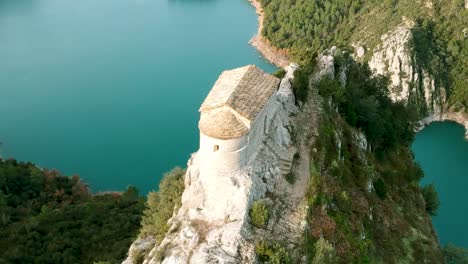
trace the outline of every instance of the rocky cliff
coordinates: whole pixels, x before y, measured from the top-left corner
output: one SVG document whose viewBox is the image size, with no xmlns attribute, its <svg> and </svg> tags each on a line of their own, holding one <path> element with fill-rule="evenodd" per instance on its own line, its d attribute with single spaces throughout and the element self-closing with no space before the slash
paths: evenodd
<svg viewBox="0 0 468 264">
<path fill-rule="evenodd" d="M 468 115 L 464 108 L 456 109 L 448 104 L 447 96 L 447 89 L 451 87 L 436 86 L 435 76 L 431 75 L 428 70 L 416 63 L 412 45 L 414 45 L 413 37 L 413 30 L 415 26 L 415 22 L 404 18 L 402 23 L 390 31 L 382 35 L 380 44 L 375 47 L 368 50 L 359 44 L 352 44 L 355 48 L 355 58 L 363 62 L 367 61 L 371 69 L 377 74 L 388 76 L 391 84 L 389 91 L 390 98 L 394 101 L 402 101 L 413 104 L 419 112 L 421 120 L 419 129 L 434 121 L 454 121 L 466 127 L 466 137 L 468 140 Z"/>
<path fill-rule="evenodd" d="M 359 82 L 363 80 L 349 80 L 348 73 L 351 65 L 337 64 L 335 56 L 340 50 L 333 48 L 318 56 L 314 73 L 310 79 L 308 100 L 296 106 L 291 85 L 295 66 L 287 67 L 287 72 L 275 96 L 279 111 L 273 119 L 267 136 L 256 154 L 256 158 L 243 170 L 217 179 L 207 178 L 200 174 L 199 157 L 196 152 L 190 159 L 185 177 L 185 190 L 182 196 L 182 205 L 174 211 L 174 215 L 169 221 L 170 229 L 160 242 L 150 237 L 141 237 L 135 241 L 129 251 L 125 264 L 142 263 L 264 263 L 274 259 L 280 263 L 346 263 L 372 261 L 380 263 L 414 263 L 418 259 L 423 263 L 441 263 L 442 255 L 417 182 L 421 174 L 419 169 L 414 163 L 408 148 L 402 146 L 385 154 L 386 158 L 380 159 L 374 155 L 363 132 L 345 123 L 332 99 L 324 100 L 319 94 L 319 86 L 324 76 L 337 80 L 342 87 L 347 87 L 347 82 Z M 259 226 L 254 221 L 253 208 L 259 202 L 269 210 L 266 222 Z M 205 190 L 222 187 L 223 197 L 216 197 Z M 212 215 L 213 211 L 224 212 L 224 217 Z"/>
<path fill-rule="evenodd" d="M 468 114 L 464 107 L 456 107 L 448 103 L 447 96 L 447 87 L 436 87 L 434 76 L 431 76 L 426 69 L 418 67 L 415 63 L 411 49 L 411 44 L 413 36 L 412 30 L 415 25 L 414 21 L 406 20 L 394 29 L 381 37 L 381 43 L 373 49 L 369 50 L 358 44 L 354 44 L 355 49 L 355 53 L 354 57 L 358 60 L 363 62 L 367 61 L 371 69 L 377 74 L 388 76 L 391 84 L 389 91 L 390 98 L 394 101 L 403 101 L 407 103 L 411 101 L 416 105 L 421 106 L 418 110 L 420 115 L 420 126 L 416 129 L 420 130 L 425 126 L 435 121 L 452 121 L 464 126 L 466 130 L 465 136 L 468 140 Z"/>
<path fill-rule="evenodd" d="M 291 130 L 290 115 L 297 111 L 290 83 L 296 66 L 292 65 L 287 68 L 286 76 L 282 80 L 279 89 L 275 95 L 279 110 L 272 121 L 268 135 L 259 149 L 253 162 L 241 171 L 215 179 L 209 179 L 199 172 L 199 158 L 196 152 L 190 159 L 185 177 L 185 190 L 182 197 L 182 205 L 170 220 L 170 230 L 162 241 L 154 241 L 150 238 L 141 238 L 134 242 L 125 263 L 132 263 L 142 251 L 148 252 L 142 263 L 252 263 L 255 259 L 254 246 L 261 241 L 280 241 L 287 248 L 295 249 L 301 242 L 305 224 L 306 206 L 306 191 L 308 176 L 307 168 L 300 168 L 300 161 L 294 161 L 294 169 L 304 171 L 293 185 L 286 182 L 285 176 L 292 168 L 294 155 L 298 150 L 291 140 Z M 260 228 L 251 225 L 249 211 L 254 201 L 260 201 L 269 208 L 269 219 L 265 226 Z M 211 187 L 223 187 L 224 197 L 216 197 L 206 191 Z M 212 216 L 211 211 L 225 212 L 224 217 Z"/>
</svg>

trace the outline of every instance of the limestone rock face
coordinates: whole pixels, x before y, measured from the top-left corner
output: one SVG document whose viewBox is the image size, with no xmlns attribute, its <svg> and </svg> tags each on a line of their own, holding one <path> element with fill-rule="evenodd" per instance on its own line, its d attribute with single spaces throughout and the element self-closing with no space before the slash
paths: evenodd
<svg viewBox="0 0 468 264">
<path fill-rule="evenodd" d="M 294 96 L 291 89 L 291 78 L 298 65 L 291 65 L 286 68 L 287 74 L 281 82 L 279 89 L 274 95 L 277 111 L 270 124 L 268 132 L 252 162 L 239 171 L 224 175 L 204 175 L 200 173 L 201 155 L 194 153 L 188 163 L 188 167 L 185 177 L 185 190 L 183 194 L 181 207 L 169 221 L 170 229 L 161 243 L 153 247 L 146 256 L 143 263 L 148 264 L 162 263 L 166 264 L 187 263 L 255 263 L 255 255 L 254 251 L 255 241 L 254 229 L 249 223 L 249 210 L 253 201 L 261 199 L 269 200 L 266 196 L 267 192 L 271 194 L 277 194 L 283 191 L 282 186 L 288 185 L 285 181 L 280 162 L 292 161 L 293 149 L 291 145 L 289 115 L 297 110 L 294 101 Z M 280 234 L 276 234 L 286 239 L 297 234 L 302 234 L 300 223 L 305 217 L 305 211 L 303 215 L 290 215 L 289 223 L 293 226 L 283 225 L 279 219 L 270 219 L 269 224 L 278 226 Z M 140 244 L 144 243 L 144 239 L 139 239 L 133 243 L 128 256 L 124 263 L 131 264 Z M 300 230 L 293 233 L 294 228 Z"/>
<path fill-rule="evenodd" d="M 359 46 L 356 51 L 356 54 L 358 58 L 362 58 L 364 56 L 365 52 L 365 51 L 364 47 L 360 46 Z"/>
<path fill-rule="evenodd" d="M 418 98 L 418 105 L 425 105 L 426 111 L 422 113 L 427 117 L 420 121 L 421 128 L 434 121 L 439 121 L 450 120 L 459 123 L 467 128 L 467 139 L 468 137 L 468 118 L 464 110 L 447 109 L 446 104 L 446 94 L 445 87 L 440 87 L 436 90 L 434 79 L 430 76 L 426 70 L 418 71 L 411 58 L 409 46 L 412 36 L 411 30 L 414 25 L 413 21 L 405 21 L 393 30 L 385 34 L 381 37 L 382 43 L 374 49 L 369 65 L 375 74 L 380 74 L 389 76 L 391 83 L 389 94 L 393 101 L 401 101 L 408 102 L 409 97 Z M 468 0 L 464 1 L 468 4 Z M 359 57 L 358 53 L 355 57 Z"/>
<path fill-rule="evenodd" d="M 337 49 L 335 46 L 331 48 L 318 55 L 317 62 L 317 66 L 319 70 L 313 77 L 314 81 L 316 81 L 320 79 L 324 76 L 329 76 L 327 77 L 333 78 L 335 74 L 334 63 L 334 55 Z"/>
<path fill-rule="evenodd" d="M 391 32 L 385 34 L 381 37 L 382 43 L 373 51 L 373 55 L 369 63 L 370 68 L 375 71 L 376 74 L 389 75 L 393 88 L 390 92 L 391 97 L 394 101 L 405 100 L 409 97 L 409 85 L 414 71 L 410 56 L 408 49 L 408 43 L 412 36 L 411 32 L 412 22 L 406 22 L 395 29 Z"/>
<path fill-rule="evenodd" d="M 446 99 L 442 92 L 438 99 L 434 97 L 436 92 L 433 79 L 424 69 L 421 75 L 412 62 L 409 44 L 412 37 L 411 29 L 415 23 L 411 21 L 405 21 L 393 30 L 383 35 L 381 38 L 382 43 L 373 50 L 373 55 L 369 62 L 370 68 L 377 74 L 385 75 L 389 76 L 391 83 L 390 96 L 393 101 L 408 101 L 408 98 L 413 95 L 418 98 L 424 98 L 422 104 L 426 104 L 428 114 L 431 114 L 439 110 Z M 420 80 L 422 80 L 422 87 L 418 87 Z"/>
</svg>

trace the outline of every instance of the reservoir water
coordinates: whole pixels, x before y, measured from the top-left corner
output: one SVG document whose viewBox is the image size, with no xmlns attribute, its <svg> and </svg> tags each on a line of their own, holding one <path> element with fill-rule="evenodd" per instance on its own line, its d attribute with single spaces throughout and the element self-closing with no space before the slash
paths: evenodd
<svg viewBox="0 0 468 264">
<path fill-rule="evenodd" d="M 274 70 L 273 66 L 265 62 L 247 42 L 255 34 L 257 25 L 255 11 L 246 0 L 45 0 L 41 1 L 13 0 L 0 0 L 0 143 L 0 156 L 33 162 L 44 168 L 55 168 L 68 175 L 79 174 L 91 187 L 93 191 L 122 190 L 128 185 L 135 185 L 143 192 L 156 188 L 162 174 L 177 165 L 185 166 L 188 156 L 198 148 L 198 107 L 222 70 L 249 64 L 255 64 L 270 72 Z M 441 201 L 441 207 L 433 221 L 442 243 L 452 242 L 460 246 L 468 247 L 468 190 L 468 142 L 463 139 L 464 128 L 453 123 L 434 123 L 417 134 L 413 147 L 416 159 L 421 165 L 426 175 L 422 184 L 435 182 Z"/>
<path fill-rule="evenodd" d="M 464 127 L 452 122 L 437 122 L 430 125 L 417 134 L 414 142 L 412 148 L 414 152 L 416 161 L 420 164 L 425 174 L 422 184 L 434 183 L 438 192 L 440 200 L 440 205 L 437 216 L 433 217 L 433 223 L 442 245 L 450 242 L 458 246 L 468 248 L 468 228 L 467 224 L 468 214 L 468 166 L 468 142 L 464 138 Z"/>
<path fill-rule="evenodd" d="M 185 166 L 190 154 L 198 149 L 198 108 L 221 71 L 249 64 L 255 64 L 268 71 L 274 71 L 274 67 L 264 61 L 248 43 L 257 30 L 257 18 L 254 10 L 246 0 L 52 0 L 37 1 L 16 0 L 0 0 L 0 143 L 0 155 L 5 158 L 12 157 L 24 161 L 31 161 L 44 168 L 55 168 L 68 175 L 77 173 L 88 183 L 93 191 L 122 190 L 128 185 L 135 185 L 143 192 L 156 188 L 162 174 L 175 166 Z"/>
</svg>

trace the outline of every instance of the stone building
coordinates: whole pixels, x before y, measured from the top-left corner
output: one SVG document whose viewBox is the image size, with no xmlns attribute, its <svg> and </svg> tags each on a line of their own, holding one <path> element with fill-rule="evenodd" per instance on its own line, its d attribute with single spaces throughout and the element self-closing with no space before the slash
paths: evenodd
<svg viewBox="0 0 468 264">
<path fill-rule="evenodd" d="M 274 93 L 278 90 L 280 80 L 253 65 L 243 67 L 223 72 L 218 79 L 200 108 L 201 117 L 199 122 L 200 138 L 199 160 L 204 161 L 200 165 L 200 171 L 202 175 L 214 175 L 232 173 L 240 170 L 253 160 L 268 130 L 277 106 Z"/>
</svg>

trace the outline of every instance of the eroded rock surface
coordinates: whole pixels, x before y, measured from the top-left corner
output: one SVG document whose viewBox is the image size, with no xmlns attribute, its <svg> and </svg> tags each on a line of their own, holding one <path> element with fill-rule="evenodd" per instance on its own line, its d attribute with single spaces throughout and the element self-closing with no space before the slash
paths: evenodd
<svg viewBox="0 0 468 264">
<path fill-rule="evenodd" d="M 198 154 L 193 154 L 189 162 L 185 180 L 185 190 L 182 197 L 182 206 L 169 222 L 171 226 L 163 241 L 149 251 L 144 259 L 144 264 L 163 263 L 255 263 L 254 247 L 259 238 L 263 240 L 279 240 L 291 249 L 301 242 L 306 215 L 305 186 L 301 186 L 305 192 L 296 193 L 295 185 L 287 183 L 284 176 L 291 168 L 296 148 L 292 143 L 290 133 L 292 129 L 290 122 L 290 115 L 297 111 L 291 87 L 291 79 L 297 66 L 292 64 L 286 68 L 287 73 L 275 95 L 277 110 L 271 122 L 269 130 L 253 161 L 240 171 L 225 175 L 221 175 L 215 179 L 201 175 L 199 166 L 200 162 Z M 270 218 L 265 228 L 254 228 L 249 221 L 249 209 L 255 200 L 261 200 L 270 205 Z M 126 263 L 133 263 L 132 257 L 138 254 L 139 245 L 144 244 L 143 239 L 139 239 L 132 244 Z M 217 195 L 206 191 L 218 187 Z M 224 197 L 217 197 L 221 192 Z M 302 181 L 296 185 L 304 185 Z"/>
</svg>

